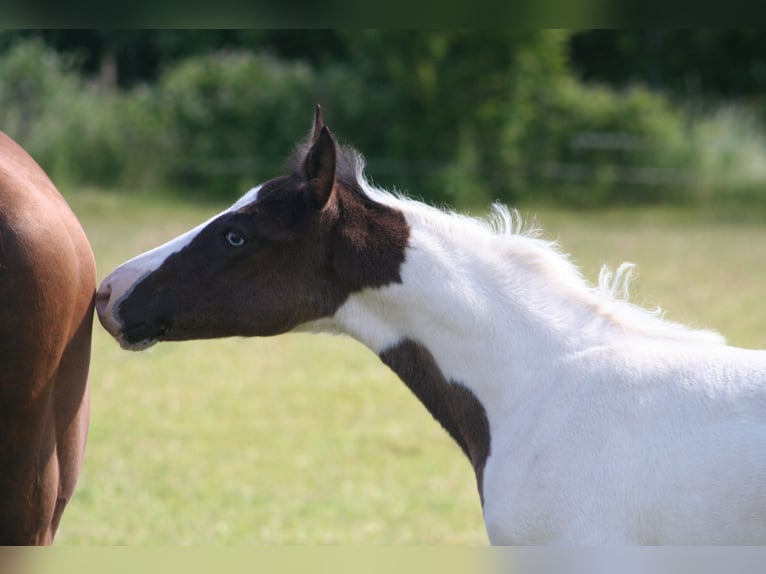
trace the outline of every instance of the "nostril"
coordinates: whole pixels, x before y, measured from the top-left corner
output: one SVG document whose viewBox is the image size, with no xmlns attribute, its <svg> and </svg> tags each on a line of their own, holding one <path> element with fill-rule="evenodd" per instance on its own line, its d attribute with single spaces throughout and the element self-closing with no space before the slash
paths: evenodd
<svg viewBox="0 0 766 574">
<path fill-rule="evenodd" d="M 96 299 L 95 299 L 97 310 L 101 313 L 107 308 L 111 296 L 112 290 L 110 284 L 103 284 L 100 288 L 96 294 Z"/>
</svg>

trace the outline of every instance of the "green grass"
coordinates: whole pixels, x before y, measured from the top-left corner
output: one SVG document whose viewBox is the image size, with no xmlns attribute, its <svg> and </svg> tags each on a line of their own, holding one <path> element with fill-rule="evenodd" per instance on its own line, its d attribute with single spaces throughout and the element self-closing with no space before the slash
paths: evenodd
<svg viewBox="0 0 766 574">
<path fill-rule="evenodd" d="M 78 489 L 63 519 L 57 544 L 165 544 L 440 543 L 487 544 L 472 469 L 460 451 L 409 392 L 368 350 L 346 338 L 311 335 L 287 335 L 274 338 L 161 344 L 142 354 L 123 351 L 96 325 L 91 370 L 92 414 L 88 449 Z M 649 208 L 578 212 L 541 208 L 522 211 L 536 215 L 548 238 L 557 238 L 593 282 L 603 262 L 615 267 L 625 259 L 639 263 L 639 275 L 632 293 L 635 301 L 665 308 L 670 319 L 720 330 L 733 344 L 766 348 L 765 266 L 766 224 L 758 220 L 723 215 L 713 210 Z M 85 190 L 67 195 L 94 245 L 100 279 L 122 261 L 186 230 L 221 207 L 146 196 L 124 196 Z"/>
</svg>

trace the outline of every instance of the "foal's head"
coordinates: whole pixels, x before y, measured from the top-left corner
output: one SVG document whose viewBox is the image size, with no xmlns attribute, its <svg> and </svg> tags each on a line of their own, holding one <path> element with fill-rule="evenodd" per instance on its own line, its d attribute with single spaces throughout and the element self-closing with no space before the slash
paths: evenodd
<svg viewBox="0 0 766 574">
<path fill-rule="evenodd" d="M 102 324 L 125 348 L 139 350 L 161 340 L 181 340 L 234 336 L 264 336 L 286 332 L 304 323 L 331 316 L 352 292 L 400 281 L 400 267 L 404 260 L 409 230 L 403 214 L 368 197 L 365 183 L 359 180 L 358 157 L 353 151 L 340 148 L 322 120 L 318 106 L 313 131 L 307 143 L 300 147 L 292 173 L 266 182 L 250 191 L 226 211 L 180 237 L 124 263 L 105 278 L 97 294 L 97 309 Z"/>
</svg>

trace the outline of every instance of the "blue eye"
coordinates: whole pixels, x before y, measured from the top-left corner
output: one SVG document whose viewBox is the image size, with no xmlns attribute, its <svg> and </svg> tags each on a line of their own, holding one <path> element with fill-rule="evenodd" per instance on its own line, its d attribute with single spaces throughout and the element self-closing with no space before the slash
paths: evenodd
<svg viewBox="0 0 766 574">
<path fill-rule="evenodd" d="M 235 231 L 228 231 L 225 236 L 226 241 L 233 247 L 242 247 L 245 243 L 245 238 L 239 233 Z"/>
</svg>

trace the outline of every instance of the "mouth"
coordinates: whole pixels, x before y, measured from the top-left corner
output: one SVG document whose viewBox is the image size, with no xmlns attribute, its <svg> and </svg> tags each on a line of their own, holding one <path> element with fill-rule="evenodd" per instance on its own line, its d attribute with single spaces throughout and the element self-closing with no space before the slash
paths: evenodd
<svg viewBox="0 0 766 574">
<path fill-rule="evenodd" d="M 160 341 L 167 333 L 169 329 L 169 325 L 161 324 L 152 324 L 144 322 L 140 322 L 124 328 L 115 337 L 122 348 L 126 350 L 137 351 L 145 350 Z"/>
</svg>

